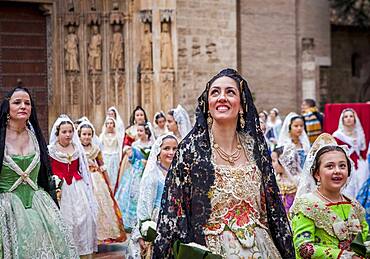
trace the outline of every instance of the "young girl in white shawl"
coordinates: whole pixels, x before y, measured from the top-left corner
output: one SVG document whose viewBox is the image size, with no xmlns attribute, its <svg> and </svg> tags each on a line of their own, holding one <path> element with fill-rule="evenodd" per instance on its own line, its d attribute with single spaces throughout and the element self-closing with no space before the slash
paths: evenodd
<svg viewBox="0 0 370 259">
<path fill-rule="evenodd" d="M 74 128 L 73 123 L 67 115 L 61 115 L 54 124 L 50 136 L 49 155 L 54 176 L 58 182 L 62 181 L 61 188 L 60 211 L 67 224 L 73 227 L 73 237 L 78 249 L 79 255 L 86 258 L 92 258 L 93 252 L 97 250 L 96 222 L 97 210 L 97 204 L 93 194 L 91 178 L 88 172 L 88 163 L 82 146 Z"/>
<path fill-rule="evenodd" d="M 112 117 L 107 117 L 104 124 L 103 130 L 99 138 L 101 142 L 102 146 L 102 150 L 104 162 L 109 178 L 111 190 L 114 192 L 117 180 L 120 160 L 122 147 L 122 140 L 121 135 L 117 133 L 116 122 Z"/>
<path fill-rule="evenodd" d="M 137 210 L 137 223 L 133 231 L 129 244 L 129 248 L 130 256 L 139 259 L 141 254 L 146 253 L 150 258 L 151 250 L 151 243 L 145 242 L 142 236 L 144 229 L 140 229 L 143 222 L 148 221 L 157 222 L 165 180 L 169 168 L 177 148 L 178 142 L 176 137 L 170 132 L 159 137 L 152 146 L 150 154 L 140 185 L 140 191 Z"/>
<path fill-rule="evenodd" d="M 172 132 L 178 139 L 180 141 L 189 133 L 192 128 L 192 124 L 191 124 L 189 116 L 186 110 L 180 105 L 179 105 L 174 109 L 170 110 L 167 115 L 167 125 L 169 132 Z"/>
<path fill-rule="evenodd" d="M 286 117 L 283 124 L 278 140 L 278 147 L 287 145 L 294 144 L 299 156 L 300 160 L 300 165 L 302 169 L 305 161 L 306 156 L 310 148 L 310 143 L 307 135 L 304 129 L 304 122 L 303 117 L 291 111 Z"/>
<path fill-rule="evenodd" d="M 110 188 L 109 178 L 105 169 L 102 153 L 99 147 L 93 143 L 92 139 L 95 137 L 95 130 L 92 124 L 87 120 L 79 124 L 77 131 L 84 149 L 87 158 L 89 171 L 91 175 L 94 195 L 98 203 L 97 226 L 97 233 L 98 243 L 124 242 L 126 238 L 122 221 L 122 217 L 118 205 Z"/>
<path fill-rule="evenodd" d="M 366 141 L 364 132 L 361 123 L 357 114 L 353 109 L 349 108 L 343 110 L 340 117 L 339 122 L 338 128 L 333 134 L 338 144 L 343 145 L 347 145 L 349 149 L 351 159 L 354 163 L 354 169 L 353 176 L 351 180 L 345 190 L 345 194 L 354 198 L 355 198 L 363 184 L 367 180 L 368 176 L 368 172 L 366 164 Z"/>
</svg>

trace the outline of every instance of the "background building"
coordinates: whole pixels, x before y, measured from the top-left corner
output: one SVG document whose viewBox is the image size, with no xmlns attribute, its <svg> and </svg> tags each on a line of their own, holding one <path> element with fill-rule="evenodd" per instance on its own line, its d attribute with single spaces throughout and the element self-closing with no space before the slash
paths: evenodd
<svg viewBox="0 0 370 259">
<path fill-rule="evenodd" d="M 150 118 L 159 110 L 166 111 L 181 102 L 192 115 L 196 106 L 196 99 L 212 75 L 222 68 L 229 67 L 238 69 L 247 79 L 259 109 L 279 108 L 283 114 L 292 111 L 298 111 L 302 98 L 316 98 L 320 103 L 364 101 L 370 99 L 370 34 L 369 27 L 361 26 L 352 20 L 343 18 L 327 0 L 104 0 L 17 0 L 7 1 L 1 0 L 0 5 L 0 96 L 18 82 L 30 88 L 37 102 L 43 127 L 46 131 L 60 113 L 67 113 L 74 119 L 86 115 L 97 125 L 102 125 L 107 107 L 116 106 L 127 124 L 130 112 L 136 105 L 141 105 L 148 111 Z"/>
</svg>

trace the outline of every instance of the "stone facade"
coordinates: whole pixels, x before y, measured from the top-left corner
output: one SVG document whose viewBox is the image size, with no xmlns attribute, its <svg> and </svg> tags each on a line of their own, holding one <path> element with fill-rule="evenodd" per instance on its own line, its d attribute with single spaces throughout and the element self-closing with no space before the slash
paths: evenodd
<svg viewBox="0 0 370 259">
<path fill-rule="evenodd" d="M 359 102 L 370 101 L 370 50 L 369 46 L 370 42 L 370 31 L 365 28 L 364 29 L 345 26 L 333 26 L 332 33 L 332 66 L 328 70 L 328 82 L 326 100 L 328 102 Z"/>
<path fill-rule="evenodd" d="M 196 99 L 203 90 L 207 81 L 222 68 L 237 68 L 247 79 L 259 110 L 277 107 L 284 114 L 291 111 L 299 111 L 301 100 L 308 97 L 323 101 L 349 101 L 369 82 L 365 67 L 369 64 L 368 42 L 370 33 L 362 31 L 358 33 L 349 29 L 332 29 L 330 25 L 330 8 L 327 0 L 298 1 L 294 0 L 96 0 L 28 0 L 46 13 L 48 96 L 48 110 L 49 128 L 60 113 L 67 113 L 74 119 L 84 115 L 88 116 L 99 129 L 104 120 L 106 108 L 116 106 L 127 125 L 130 113 L 136 105 L 143 105 L 151 120 L 156 111 L 166 111 L 180 103 L 194 116 Z M 361 57 L 359 77 L 352 78 L 350 55 L 357 53 Z M 334 96 L 338 89 L 346 89 L 347 98 Z M 356 41 L 348 40 L 355 37 Z M 348 88 L 347 84 L 355 86 Z M 17 0 L 9 2 L 23 2 Z"/>
<path fill-rule="evenodd" d="M 177 0 L 177 32 L 178 38 L 177 71 L 176 90 L 175 103 L 181 103 L 192 115 L 197 105 L 196 99 L 204 89 L 207 82 L 211 77 L 221 69 L 226 67 L 237 68 L 237 16 L 236 1 L 224 0 Z"/>
</svg>

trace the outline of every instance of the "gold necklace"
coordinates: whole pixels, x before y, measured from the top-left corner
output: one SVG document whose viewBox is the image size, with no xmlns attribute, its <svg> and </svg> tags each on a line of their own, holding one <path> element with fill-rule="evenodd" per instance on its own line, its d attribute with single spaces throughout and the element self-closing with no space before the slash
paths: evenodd
<svg viewBox="0 0 370 259">
<path fill-rule="evenodd" d="M 7 127 L 8 129 L 18 133 L 19 134 L 24 133 L 22 132 L 26 131 L 26 127 L 22 128 L 18 129 L 20 128 L 16 128 L 9 126 L 11 125 L 7 125 Z"/>
<path fill-rule="evenodd" d="M 331 200 L 325 196 L 318 190 L 317 189 L 317 193 L 320 194 L 318 195 L 330 203 L 336 203 L 341 202 L 343 201 L 343 197 L 341 193 L 340 196 L 340 201 L 336 202 L 335 202 Z"/>
<path fill-rule="evenodd" d="M 229 162 L 229 164 L 233 166 L 237 160 L 241 157 L 242 146 L 240 144 L 239 136 L 237 139 L 238 143 L 235 151 L 230 154 L 228 153 L 224 150 L 214 141 L 213 142 L 213 147 L 216 151 L 217 153 L 220 157 L 222 159 L 225 161 Z"/>
</svg>

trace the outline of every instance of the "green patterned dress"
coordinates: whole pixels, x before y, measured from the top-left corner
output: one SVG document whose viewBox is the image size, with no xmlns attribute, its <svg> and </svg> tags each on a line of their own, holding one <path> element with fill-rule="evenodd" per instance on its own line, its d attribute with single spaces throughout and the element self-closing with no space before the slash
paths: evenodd
<svg viewBox="0 0 370 259">
<path fill-rule="evenodd" d="M 0 175 L 0 258 L 20 258 L 24 259 L 33 258 L 78 258 L 77 250 L 73 244 L 72 237 L 70 230 L 63 221 L 57 207 L 49 194 L 37 187 L 37 179 L 40 167 L 39 152 L 24 156 L 12 155 L 8 155 L 5 147 L 3 164 Z"/>
<path fill-rule="evenodd" d="M 351 258 L 354 254 L 350 249 L 350 244 L 359 232 L 361 233 L 365 241 L 368 233 L 368 225 L 365 219 L 365 211 L 356 200 L 334 203 L 324 203 L 315 193 L 308 193 L 296 199 L 294 206 L 291 210 L 292 214 L 292 220 L 293 240 L 297 258 Z"/>
</svg>

